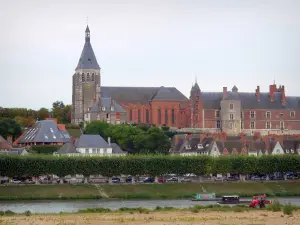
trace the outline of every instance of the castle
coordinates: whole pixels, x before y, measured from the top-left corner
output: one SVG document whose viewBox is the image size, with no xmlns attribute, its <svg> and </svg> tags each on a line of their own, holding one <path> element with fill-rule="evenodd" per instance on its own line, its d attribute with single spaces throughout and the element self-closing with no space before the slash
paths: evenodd
<svg viewBox="0 0 300 225">
<path fill-rule="evenodd" d="M 190 128 L 212 132 L 225 132 L 231 135 L 235 135 L 242 132 L 251 134 L 255 132 L 267 133 L 300 133 L 300 97 L 285 96 L 285 87 L 274 84 L 270 85 L 268 93 L 262 93 L 258 85 L 254 93 L 239 92 L 235 85 L 230 92 L 224 86 L 222 92 L 202 92 L 197 82 L 192 86 L 189 98 L 185 97 L 181 92 L 174 87 L 123 87 L 101 86 L 101 69 L 98 63 L 91 44 L 90 37 L 90 30 L 87 25 L 85 32 L 85 43 L 77 66 L 73 78 L 72 111 L 72 123 L 78 124 L 85 121 L 88 122 L 95 120 L 103 120 L 113 124 L 118 124 L 126 122 L 145 123 L 154 124 L 158 126 L 166 126 L 178 128 Z"/>
</svg>

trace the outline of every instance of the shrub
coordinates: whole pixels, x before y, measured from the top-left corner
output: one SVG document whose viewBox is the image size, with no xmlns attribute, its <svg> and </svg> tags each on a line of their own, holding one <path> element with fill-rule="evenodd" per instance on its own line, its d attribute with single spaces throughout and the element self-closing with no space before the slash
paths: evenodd
<svg viewBox="0 0 300 225">
<path fill-rule="evenodd" d="M 24 214 L 27 216 L 31 216 L 31 212 L 27 210 L 27 212 L 26 210 Z"/>
<path fill-rule="evenodd" d="M 281 207 L 282 207 L 279 201 L 278 200 L 274 200 L 276 201 L 273 201 L 273 203 L 267 206 L 267 209 L 271 211 L 276 212 L 281 211 Z"/>
<path fill-rule="evenodd" d="M 283 206 L 283 213 L 286 215 L 292 215 L 293 213 L 294 208 L 290 203 L 288 204 Z"/>
<path fill-rule="evenodd" d="M 10 210 L 6 210 L 5 213 L 5 215 L 14 215 L 16 213 Z"/>
</svg>

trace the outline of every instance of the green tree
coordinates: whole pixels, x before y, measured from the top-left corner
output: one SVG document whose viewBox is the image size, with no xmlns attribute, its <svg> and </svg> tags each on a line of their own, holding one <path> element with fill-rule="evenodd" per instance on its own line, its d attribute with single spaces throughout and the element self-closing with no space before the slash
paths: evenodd
<svg viewBox="0 0 300 225">
<path fill-rule="evenodd" d="M 110 126 L 109 124 L 103 121 L 92 121 L 92 122 L 86 125 L 84 132 L 86 134 L 98 134 L 102 137 L 106 139 L 107 139 L 106 131 Z"/>
<path fill-rule="evenodd" d="M 38 118 L 39 120 L 43 120 L 48 117 L 49 117 L 49 113 L 48 109 L 44 108 L 40 108 L 38 112 Z"/>
<path fill-rule="evenodd" d="M 20 136 L 22 132 L 21 131 L 21 127 L 19 123 L 15 120 L 8 118 L 0 121 L 0 135 L 5 138 L 9 137 L 7 136 L 12 136 L 14 140 L 15 139 Z"/>
</svg>

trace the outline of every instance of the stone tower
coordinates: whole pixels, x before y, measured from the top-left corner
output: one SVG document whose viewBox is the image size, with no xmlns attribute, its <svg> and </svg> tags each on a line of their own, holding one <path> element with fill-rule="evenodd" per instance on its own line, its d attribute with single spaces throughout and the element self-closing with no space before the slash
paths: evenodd
<svg viewBox="0 0 300 225">
<path fill-rule="evenodd" d="M 100 75 L 100 67 L 96 59 L 90 40 L 90 31 L 87 25 L 85 32 L 85 43 L 77 66 L 75 72 L 73 76 L 72 89 L 72 123 L 79 124 L 84 121 L 84 113 L 88 111 L 88 107 L 90 107 L 93 103 L 94 98 L 101 99 L 101 91 L 100 86 L 101 88 Z"/>
</svg>

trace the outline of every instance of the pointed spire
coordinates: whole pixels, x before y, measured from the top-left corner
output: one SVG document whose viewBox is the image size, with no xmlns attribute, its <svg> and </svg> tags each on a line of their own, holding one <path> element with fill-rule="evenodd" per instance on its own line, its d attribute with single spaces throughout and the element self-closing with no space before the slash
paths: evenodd
<svg viewBox="0 0 300 225">
<path fill-rule="evenodd" d="M 90 30 L 88 24 L 85 31 L 85 42 L 90 42 Z"/>
</svg>

